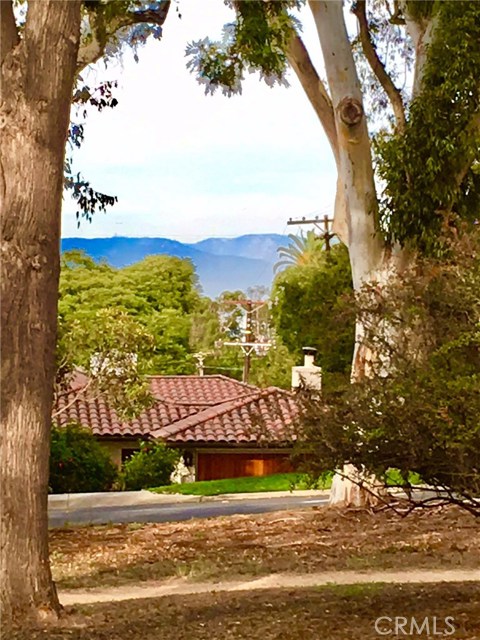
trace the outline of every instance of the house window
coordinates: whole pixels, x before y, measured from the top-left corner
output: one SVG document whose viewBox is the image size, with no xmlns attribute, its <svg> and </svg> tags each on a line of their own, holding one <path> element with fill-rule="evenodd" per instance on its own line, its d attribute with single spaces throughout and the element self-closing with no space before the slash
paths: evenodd
<svg viewBox="0 0 480 640">
<path fill-rule="evenodd" d="M 191 451 L 184 451 L 183 454 L 183 459 L 185 466 L 189 467 L 193 466 L 193 452 Z"/>
<path fill-rule="evenodd" d="M 131 458 L 133 454 L 134 454 L 140 450 L 137 448 L 132 448 L 124 449 L 122 448 L 121 452 L 121 456 L 122 464 L 123 464 Z"/>
</svg>

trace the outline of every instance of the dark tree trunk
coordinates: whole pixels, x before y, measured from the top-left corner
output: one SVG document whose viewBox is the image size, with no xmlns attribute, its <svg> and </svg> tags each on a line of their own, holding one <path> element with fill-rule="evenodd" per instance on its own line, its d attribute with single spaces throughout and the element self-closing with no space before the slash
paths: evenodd
<svg viewBox="0 0 480 640">
<path fill-rule="evenodd" d="M 0 581 L 2 616 L 4 623 L 38 620 L 57 615 L 60 609 L 49 566 L 47 504 L 50 430 L 55 361 L 61 201 L 62 197 L 64 156 L 80 31 L 80 0 L 34 0 L 29 2 L 27 21 L 20 41 L 16 32 L 10 0 L 2 1 L 2 36 L 0 125 L 2 132 L 0 155 L 0 192 L 2 199 L 1 332 L 2 379 L 1 398 L 2 439 L 1 446 L 1 566 Z"/>
</svg>

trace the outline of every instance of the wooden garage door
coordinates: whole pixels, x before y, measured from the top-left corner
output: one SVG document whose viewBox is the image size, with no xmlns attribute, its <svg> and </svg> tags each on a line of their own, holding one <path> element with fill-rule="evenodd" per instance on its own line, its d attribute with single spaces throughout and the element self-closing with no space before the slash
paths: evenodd
<svg viewBox="0 0 480 640">
<path fill-rule="evenodd" d="M 292 471 L 292 467 L 289 459 L 289 454 L 259 453 L 199 453 L 197 459 L 197 480 L 207 480 L 253 476 L 261 476 L 284 472 Z"/>
</svg>

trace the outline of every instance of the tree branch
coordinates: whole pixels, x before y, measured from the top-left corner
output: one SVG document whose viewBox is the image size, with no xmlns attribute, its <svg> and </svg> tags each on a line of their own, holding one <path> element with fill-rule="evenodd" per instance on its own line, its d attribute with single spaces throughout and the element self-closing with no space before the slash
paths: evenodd
<svg viewBox="0 0 480 640">
<path fill-rule="evenodd" d="M 389 506 L 391 497 L 385 489 L 384 485 L 378 483 L 375 478 L 372 482 L 372 480 L 363 476 L 361 472 L 355 467 L 355 475 L 341 470 L 335 470 L 335 473 L 340 477 L 347 481 L 349 481 L 360 489 L 366 492 L 373 503 L 367 506 L 371 507 L 375 504 L 381 504 L 385 506 Z"/>
<path fill-rule="evenodd" d="M 333 104 L 324 84 L 317 73 L 309 54 L 301 38 L 296 32 L 292 37 L 287 52 L 287 57 L 320 121 L 332 149 L 338 169 L 339 165 L 339 154 L 338 141 Z M 348 231 L 348 215 L 347 204 L 342 180 L 338 174 L 336 189 L 333 230 L 336 235 L 347 245 L 349 240 Z"/>
<path fill-rule="evenodd" d="M 468 153 L 464 153 L 457 169 L 453 173 L 455 193 L 458 197 L 460 189 L 465 178 L 472 165 L 477 158 L 477 148 L 473 147 L 468 150 Z M 480 133 L 480 111 L 476 111 L 472 117 L 465 131 L 466 138 L 476 138 Z M 447 220 L 457 201 L 456 197 L 453 197 L 447 206 L 437 209 L 436 213 L 441 215 Z"/>
<path fill-rule="evenodd" d="M 52 419 L 56 418 L 59 415 L 63 413 L 79 399 L 92 384 L 93 378 L 90 378 L 86 385 L 79 389 L 76 393 L 74 391 L 74 396 L 72 400 L 67 403 L 67 404 L 60 408 L 56 411 L 52 413 Z M 61 397 L 70 395 L 72 392 L 71 388 L 64 393 L 57 395 L 57 401 Z"/>
<path fill-rule="evenodd" d="M 476 158 L 478 150 L 472 147 L 469 154 L 465 154 L 463 163 L 456 175 L 456 181 L 457 189 L 460 187 L 466 175 Z M 477 137 L 480 132 L 480 110 L 474 113 L 467 129 L 468 137 Z"/>
<path fill-rule="evenodd" d="M 338 160 L 338 145 L 335 118 L 332 102 L 328 94 L 324 84 L 320 78 L 312 62 L 308 52 L 302 40 L 296 32 L 295 32 L 290 41 L 287 53 L 287 57 L 301 84 L 324 129 L 337 162 Z"/>
<path fill-rule="evenodd" d="M 419 94 L 423 78 L 423 74 L 427 57 L 427 49 L 428 45 L 432 40 L 437 20 L 433 16 L 418 18 L 414 18 L 408 10 L 408 4 L 407 0 L 398 0 L 397 12 L 401 13 L 405 21 L 407 31 L 412 41 L 415 51 L 415 60 L 414 77 L 412 91 L 412 99 Z"/>
<path fill-rule="evenodd" d="M 458 170 L 455 174 L 455 185 L 457 194 L 461 187 L 462 183 L 473 163 L 477 157 L 477 149 L 473 147 L 468 151 L 470 152 L 464 154 L 461 165 L 459 166 Z M 466 135 L 470 138 L 477 138 L 480 132 L 480 110 L 475 112 L 466 130 Z M 452 200 L 451 205 L 445 210 L 441 212 L 444 214 L 450 214 L 456 201 Z"/>
<path fill-rule="evenodd" d="M 461 507 L 476 517 L 480 517 L 480 500 L 469 495 L 465 492 L 461 491 L 456 495 L 446 487 L 442 486 L 427 488 L 428 491 L 435 491 L 436 495 L 427 498 L 415 499 L 414 495 L 425 493 L 425 488 L 412 485 L 407 487 L 408 491 L 405 491 L 406 487 L 399 485 L 390 486 L 382 485 L 374 486 L 361 476 L 357 477 L 336 469 L 336 474 L 358 487 L 367 493 L 374 502 L 373 507 L 374 512 L 387 509 L 392 510 L 403 517 L 407 515 L 416 509 L 428 509 L 454 505 Z M 400 500 L 397 497 L 397 503 L 402 502 L 407 505 L 407 509 L 403 513 L 397 509 L 394 501 L 394 497 L 388 492 L 394 488 L 400 488 L 404 492 L 406 497 Z M 386 494 L 382 493 L 381 489 L 387 490 Z"/>
<path fill-rule="evenodd" d="M 316 26 L 323 55 L 328 82 L 334 108 L 339 152 L 339 179 L 337 185 L 343 192 L 338 194 L 334 217 L 334 229 L 340 228 L 345 238 L 345 230 L 348 230 L 348 245 L 353 275 L 354 287 L 357 288 L 375 272 L 382 260 L 385 246 L 380 234 L 376 234 L 376 218 L 378 209 L 371 151 L 371 143 L 364 114 L 361 88 L 344 19 L 342 0 L 308 0 Z"/>
<path fill-rule="evenodd" d="M 80 71 L 87 66 L 96 62 L 104 55 L 106 47 L 109 41 L 120 29 L 137 24 L 154 24 L 159 26 L 163 25 L 167 17 L 171 2 L 168 0 L 164 0 L 157 9 L 150 9 L 142 11 L 130 12 L 111 19 L 106 24 L 101 14 L 90 13 L 90 17 L 91 37 L 88 42 L 80 46 L 78 57 L 77 68 Z"/>
<path fill-rule="evenodd" d="M 360 38 L 364 55 L 388 97 L 391 103 L 397 125 L 397 128 L 400 133 L 404 132 L 406 124 L 404 106 L 400 91 L 396 87 L 386 70 L 385 66 L 379 57 L 371 37 L 366 11 L 366 0 L 357 0 L 352 9 L 352 12 L 357 18 L 360 30 Z"/>
<path fill-rule="evenodd" d="M 2 65 L 6 57 L 11 51 L 20 41 L 19 35 L 15 21 L 12 0 L 0 0 L 0 65 Z"/>
</svg>

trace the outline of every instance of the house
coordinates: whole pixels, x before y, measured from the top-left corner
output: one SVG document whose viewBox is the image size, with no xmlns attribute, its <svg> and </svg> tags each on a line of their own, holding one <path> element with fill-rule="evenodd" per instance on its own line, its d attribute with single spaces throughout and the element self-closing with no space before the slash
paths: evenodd
<svg viewBox="0 0 480 640">
<path fill-rule="evenodd" d="M 185 464 L 194 469 L 195 480 L 205 480 L 267 474 L 290 470 L 289 456 L 293 440 L 293 430 L 297 409 L 293 394 L 275 387 L 261 389 L 221 375 L 193 376 L 150 376 L 150 389 L 154 400 L 153 405 L 131 421 L 122 421 L 103 398 L 75 389 L 59 398 L 55 410 L 57 423 L 63 425 L 73 421 L 91 429 L 98 439 L 109 451 L 114 462 L 119 465 L 138 448 L 140 441 L 153 438 L 160 439 L 169 445 L 182 450 Z"/>
</svg>

